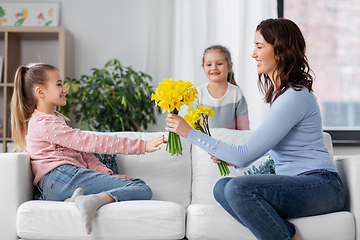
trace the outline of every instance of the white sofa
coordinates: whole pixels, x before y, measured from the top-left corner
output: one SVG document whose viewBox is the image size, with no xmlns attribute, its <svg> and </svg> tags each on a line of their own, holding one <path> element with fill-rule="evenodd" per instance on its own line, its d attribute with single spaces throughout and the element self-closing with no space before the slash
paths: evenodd
<svg viewBox="0 0 360 240">
<path fill-rule="evenodd" d="M 98 210 L 93 223 L 93 231 L 89 236 L 85 233 L 78 210 L 73 203 L 32 200 L 34 188 L 31 183 L 32 178 L 28 153 L 4 153 L 0 155 L 0 182 L 2 186 L 0 194 L 0 239 L 5 240 L 21 239 L 26 240 L 39 239 L 46 240 L 83 239 L 130 240 L 151 239 L 155 240 L 166 239 L 171 240 L 175 239 L 206 240 L 210 239 L 219 240 L 235 239 L 240 240 L 254 240 L 255 238 L 248 229 L 237 222 L 220 207 L 213 198 L 212 191 L 213 186 L 221 176 L 217 167 L 210 159 L 206 152 L 182 139 L 183 155 L 171 156 L 165 149 L 165 144 L 159 152 L 142 155 L 117 155 L 117 162 L 120 173 L 145 180 L 153 191 L 153 199 L 149 201 L 139 201 L 119 202 L 105 205 Z M 355 231 L 359 229 L 360 224 L 356 224 L 360 210 L 360 156 L 339 157 L 334 158 L 342 178 L 348 191 L 347 200 L 347 211 L 317 216 L 294 219 L 289 219 L 298 227 L 298 232 L 303 240 L 355 240 Z M 215 138 L 238 144 L 243 143 L 250 133 L 224 129 L 216 129 L 211 132 Z M 115 135 L 148 140 L 162 133 L 119 132 Z M 332 148 L 330 136 L 324 133 L 328 149 L 332 155 Z M 232 168 L 230 176 L 239 176 L 238 171 Z"/>
</svg>

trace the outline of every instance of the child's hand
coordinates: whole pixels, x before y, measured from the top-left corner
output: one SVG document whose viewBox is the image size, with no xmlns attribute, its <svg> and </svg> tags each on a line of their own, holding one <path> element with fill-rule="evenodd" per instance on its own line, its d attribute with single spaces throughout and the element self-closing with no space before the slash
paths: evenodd
<svg viewBox="0 0 360 240">
<path fill-rule="evenodd" d="M 145 145 L 145 152 L 152 152 L 162 149 L 158 146 L 161 145 L 162 143 L 166 143 L 165 138 L 165 136 L 163 135 L 161 136 L 160 136 L 146 142 Z"/>
</svg>

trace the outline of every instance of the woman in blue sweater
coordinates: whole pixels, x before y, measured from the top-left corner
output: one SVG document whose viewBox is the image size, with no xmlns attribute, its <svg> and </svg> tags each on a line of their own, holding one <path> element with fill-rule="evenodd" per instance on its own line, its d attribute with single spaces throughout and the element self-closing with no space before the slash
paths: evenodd
<svg viewBox="0 0 360 240">
<path fill-rule="evenodd" d="M 264 154 L 269 152 L 276 163 L 276 174 L 262 175 L 249 175 L 232 178 L 228 177 L 220 179 L 214 187 L 214 197 L 223 208 L 238 221 L 249 229 L 258 239 L 267 240 L 299 240 L 295 226 L 285 219 L 323 214 L 342 210 L 345 202 L 345 190 L 334 164 L 324 144 L 322 124 L 320 110 L 312 89 L 313 80 L 305 52 L 306 46 L 304 38 L 298 26 L 290 20 L 284 19 L 269 19 L 261 22 L 257 27 L 254 40 L 255 46 L 252 56 L 256 61 L 259 75 L 258 81 L 260 90 L 264 93 L 264 100 L 271 105 L 265 120 L 243 145 L 235 145 L 216 140 L 192 128 L 179 116 L 172 114 L 168 114 L 166 130 L 174 132 L 211 154 L 214 162 L 218 163 L 220 159 L 224 160 L 229 166 L 244 167 L 253 162 Z"/>
</svg>

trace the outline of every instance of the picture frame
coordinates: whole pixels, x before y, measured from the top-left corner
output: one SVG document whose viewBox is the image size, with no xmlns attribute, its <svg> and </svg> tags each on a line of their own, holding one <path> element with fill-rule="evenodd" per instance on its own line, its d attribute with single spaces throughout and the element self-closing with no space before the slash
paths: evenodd
<svg viewBox="0 0 360 240">
<path fill-rule="evenodd" d="M 0 2 L 0 26 L 59 26 L 60 22 L 60 2 Z"/>
</svg>

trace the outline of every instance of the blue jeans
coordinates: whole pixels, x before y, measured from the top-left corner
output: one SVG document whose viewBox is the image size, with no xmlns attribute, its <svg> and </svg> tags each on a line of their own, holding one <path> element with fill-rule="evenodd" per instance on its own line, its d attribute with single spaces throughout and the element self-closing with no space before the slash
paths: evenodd
<svg viewBox="0 0 360 240">
<path fill-rule="evenodd" d="M 295 218 L 323 214 L 343 210 L 345 202 L 345 190 L 341 180 L 338 174 L 324 170 L 314 170 L 295 176 L 289 176 L 270 174 L 249 175 L 232 178 L 223 178 L 218 181 L 214 187 L 214 196 L 217 202 L 232 216 L 251 231 L 259 240 L 291 240 L 296 233 L 295 226 L 286 220 L 286 218 Z"/>
<path fill-rule="evenodd" d="M 61 201 L 71 197 L 74 191 L 79 187 L 83 189 L 84 195 L 102 193 L 106 193 L 117 201 L 138 200 L 150 200 L 152 197 L 152 190 L 147 186 L 143 180 L 139 179 L 128 180 L 86 169 L 79 168 L 71 165 L 65 164 L 67 165 L 62 165 L 52 170 L 41 178 L 38 184 L 38 188 L 42 193 L 45 200 Z"/>
</svg>

